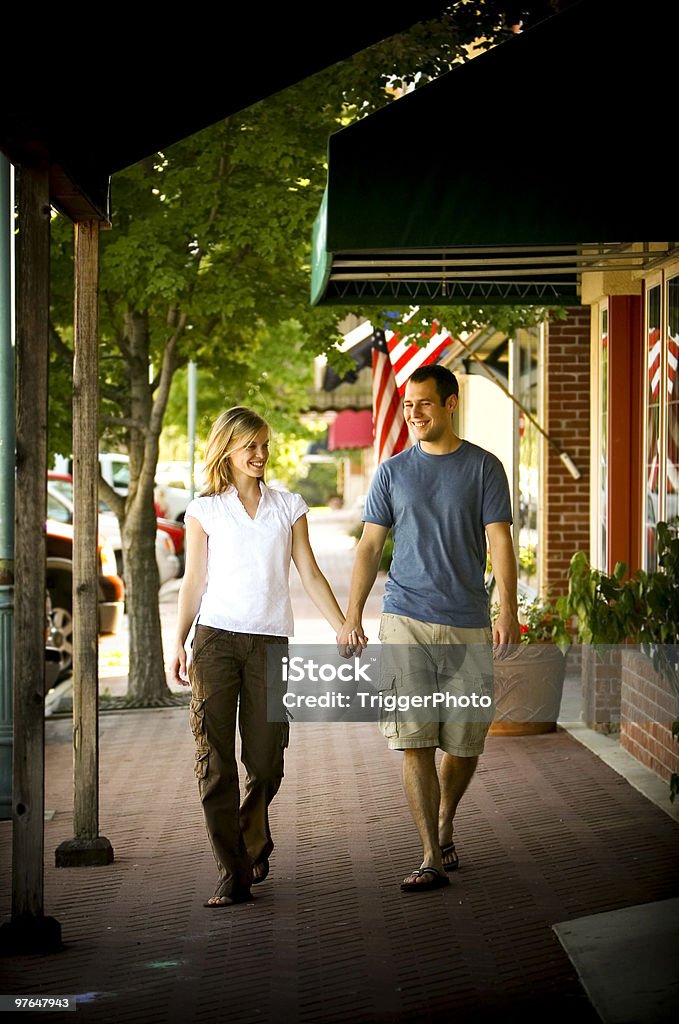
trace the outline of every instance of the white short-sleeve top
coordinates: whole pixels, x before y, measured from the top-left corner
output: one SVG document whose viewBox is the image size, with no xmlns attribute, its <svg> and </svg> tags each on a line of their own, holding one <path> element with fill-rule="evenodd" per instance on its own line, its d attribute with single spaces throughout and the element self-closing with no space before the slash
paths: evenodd
<svg viewBox="0 0 679 1024">
<path fill-rule="evenodd" d="M 242 504 L 234 487 L 218 495 L 198 497 L 189 503 L 185 515 L 196 518 L 208 536 L 207 587 L 201 602 L 198 619 L 201 624 L 232 631 L 291 637 L 294 630 L 289 584 L 293 524 L 309 510 L 300 494 L 270 488 L 260 481 L 261 496 L 255 517 L 251 518 Z"/>
</svg>

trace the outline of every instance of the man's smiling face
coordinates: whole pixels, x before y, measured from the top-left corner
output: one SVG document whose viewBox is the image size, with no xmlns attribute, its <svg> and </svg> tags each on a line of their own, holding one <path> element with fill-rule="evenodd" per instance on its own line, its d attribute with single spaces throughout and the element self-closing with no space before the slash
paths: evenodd
<svg viewBox="0 0 679 1024">
<path fill-rule="evenodd" d="M 407 381 L 403 406 L 406 423 L 413 436 L 417 441 L 434 444 L 453 433 L 452 426 L 452 415 L 457 404 L 457 397 L 452 395 L 442 405 L 434 379 L 430 378 L 420 382 Z"/>
</svg>

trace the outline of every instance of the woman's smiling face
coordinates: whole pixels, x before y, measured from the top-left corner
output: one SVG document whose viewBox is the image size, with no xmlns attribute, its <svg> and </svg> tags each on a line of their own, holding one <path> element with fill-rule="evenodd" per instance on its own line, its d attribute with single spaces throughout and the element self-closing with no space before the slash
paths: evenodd
<svg viewBox="0 0 679 1024">
<path fill-rule="evenodd" d="M 262 478 L 269 456 L 269 432 L 267 427 L 263 427 L 249 443 L 234 450 L 228 458 L 233 472 L 236 476 L 240 474 L 249 477 Z"/>
</svg>

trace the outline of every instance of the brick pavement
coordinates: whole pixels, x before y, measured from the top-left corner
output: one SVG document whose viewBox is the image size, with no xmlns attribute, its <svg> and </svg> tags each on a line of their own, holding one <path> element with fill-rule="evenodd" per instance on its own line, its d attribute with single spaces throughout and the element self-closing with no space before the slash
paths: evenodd
<svg viewBox="0 0 679 1024">
<path fill-rule="evenodd" d="M 425 894 L 401 894 L 398 881 L 419 862 L 419 849 L 400 786 L 400 755 L 386 751 L 375 724 L 293 724 L 285 781 L 271 815 L 276 843 L 270 876 L 247 905 L 211 911 L 201 907 L 216 881 L 192 773 L 193 749 L 184 708 L 107 713 L 101 716 L 101 832 L 114 844 L 115 862 L 106 868 L 54 869 L 53 850 L 71 835 L 70 719 L 47 721 L 47 799 L 45 912 L 61 922 L 65 949 L 59 954 L 9 957 L 0 963 L 3 993 L 79 994 L 78 1019 L 105 1022 L 187 1022 L 202 1020 L 249 1022 L 421 1022 L 489 1020 L 508 1010 L 528 1021 L 598 1021 L 550 925 L 580 916 L 676 896 L 678 825 L 565 732 L 538 737 L 490 737 L 478 772 L 461 807 L 457 836 L 462 865 L 449 888 Z M 8 869 L 11 825 L 1 822 L 2 916 L 9 912 Z"/>
<path fill-rule="evenodd" d="M 526 1021 L 598 1021 L 569 959 L 550 927 L 553 923 L 675 896 L 679 831 L 677 824 L 565 731 L 538 737 L 491 737 L 478 771 L 460 809 L 456 835 L 462 863 L 449 888 L 424 894 L 402 894 L 398 882 L 419 863 L 420 851 L 400 783 L 400 755 L 387 751 L 375 724 L 293 724 L 284 783 L 271 811 L 276 844 L 270 876 L 247 905 L 211 911 L 201 907 L 216 878 L 193 775 L 193 744 L 184 708 L 102 713 L 100 720 L 101 754 L 100 832 L 112 841 L 116 861 L 106 868 L 54 869 L 54 849 L 72 835 L 71 718 L 47 719 L 45 912 L 60 921 L 65 949 L 57 954 L 0 959 L 0 993 L 78 994 L 78 1017 L 56 1014 L 59 1019 L 142 1023 L 203 1021 L 273 1024 L 378 1024 L 481 1022 L 509 1013 Z M 310 523 L 318 559 L 343 602 L 353 555 L 341 539 L 342 517 Z M 326 640 L 293 574 L 293 595 L 300 640 Z M 11 822 L 0 822 L 0 918 L 8 916 Z M 377 587 L 365 618 L 373 639 L 380 595 Z M 164 604 L 166 635 L 171 635 L 173 597 Z M 109 677 L 101 685 L 118 691 Z"/>
</svg>

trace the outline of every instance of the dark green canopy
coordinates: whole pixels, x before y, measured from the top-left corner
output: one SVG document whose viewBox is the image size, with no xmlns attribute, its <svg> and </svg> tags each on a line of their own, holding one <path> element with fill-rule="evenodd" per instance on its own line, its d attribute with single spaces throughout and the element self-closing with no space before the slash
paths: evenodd
<svg viewBox="0 0 679 1024">
<path fill-rule="evenodd" d="M 671 181 L 670 126 L 666 106 L 673 89 L 677 20 L 676 5 L 654 0 L 625 10 L 608 0 L 584 0 L 330 137 L 327 191 L 315 227 L 312 303 L 350 302 L 525 303 L 578 302 L 578 274 L 584 269 L 624 269 L 645 267 L 652 258 L 647 252 L 631 257 L 628 243 L 666 239 L 679 234 Z"/>
</svg>

